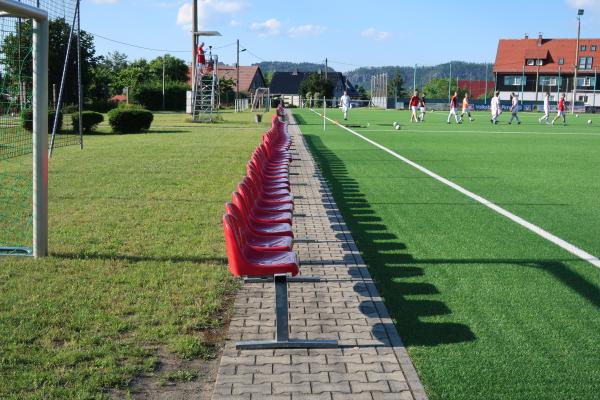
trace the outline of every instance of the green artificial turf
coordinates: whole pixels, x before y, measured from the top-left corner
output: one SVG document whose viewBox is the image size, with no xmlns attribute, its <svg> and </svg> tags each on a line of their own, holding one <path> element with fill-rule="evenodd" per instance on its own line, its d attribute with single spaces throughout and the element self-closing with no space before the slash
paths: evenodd
<svg viewBox="0 0 600 400">
<path fill-rule="evenodd" d="M 185 114 L 156 114 L 152 130 L 147 134 L 113 135 L 105 125 L 95 134 L 85 136 L 85 149 L 70 147 L 57 150 L 50 162 L 49 217 L 50 257 L 38 260 L 28 258 L 0 257 L 0 399 L 24 399 L 110 398 L 110 388 L 127 388 L 137 374 L 155 370 L 161 354 L 166 353 L 181 359 L 212 358 L 215 354 L 213 329 L 223 326 L 232 293 L 238 287 L 228 272 L 221 222 L 225 202 L 244 173 L 245 165 L 268 123 L 256 127 L 251 113 L 235 114 L 224 115 L 225 122 L 212 125 L 197 125 L 187 122 Z M 30 172 L 31 155 L 0 162 L 4 172 L 11 171 L 24 177 Z M 22 199 L 21 212 L 27 213 L 31 200 L 15 197 L 12 204 L 3 201 L 4 209 Z M 183 371 L 188 377 L 197 376 L 195 371 Z M 23 235 L 25 244 L 31 243 L 28 235 Z"/>
<path fill-rule="evenodd" d="M 431 399 L 595 399 L 600 391 L 600 270 L 584 261 L 346 131 L 330 123 L 324 132 L 321 118 L 307 110 L 297 110 L 298 119 L 308 143 L 330 185 L 344 217 L 378 285 Z M 475 123 L 446 124 L 447 112 L 428 113 L 425 124 L 410 124 L 408 112 L 351 109 L 349 124 L 361 126 L 352 129 L 593 254 L 600 255 L 600 210 L 597 203 L 600 196 L 600 119 L 592 117 L 592 125 L 585 124 L 589 116 L 568 119 L 569 126 L 540 126 L 537 114 L 522 114 L 523 124 L 507 126 L 505 113 L 502 125 L 490 125 L 488 113 L 475 113 Z M 339 110 L 328 110 L 328 117 L 343 122 Z M 392 122 L 401 122 L 401 130 L 392 129 Z"/>
</svg>

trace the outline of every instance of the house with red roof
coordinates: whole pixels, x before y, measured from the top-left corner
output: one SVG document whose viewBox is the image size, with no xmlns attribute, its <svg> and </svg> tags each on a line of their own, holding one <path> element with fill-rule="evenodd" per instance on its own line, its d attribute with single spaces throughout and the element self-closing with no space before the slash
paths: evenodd
<svg viewBox="0 0 600 400">
<path fill-rule="evenodd" d="M 239 90 L 241 93 L 248 94 L 254 93 L 257 88 L 266 86 L 263 74 L 259 66 L 255 65 L 256 66 L 239 66 Z M 237 70 L 235 66 L 219 65 L 217 69 L 219 80 L 224 79 L 231 79 L 234 81 L 233 90 L 236 91 L 237 74 Z M 188 83 L 191 87 L 191 64 L 188 68 Z"/>
<path fill-rule="evenodd" d="M 502 100 L 508 100 L 511 92 L 518 93 L 523 101 L 542 101 L 544 92 L 549 91 L 551 95 L 551 101 L 556 101 L 559 93 L 565 93 L 568 101 L 573 101 L 573 90 L 576 84 L 576 101 L 583 103 L 587 106 L 600 106 L 600 86 L 597 80 L 597 73 L 600 68 L 600 39 L 579 39 L 579 53 L 576 60 L 577 39 L 553 39 L 545 38 L 540 34 L 537 38 L 531 39 L 527 36 L 522 39 L 501 39 L 498 45 L 494 69 L 496 86 Z M 577 82 L 574 82 L 575 67 L 577 70 Z"/>
</svg>

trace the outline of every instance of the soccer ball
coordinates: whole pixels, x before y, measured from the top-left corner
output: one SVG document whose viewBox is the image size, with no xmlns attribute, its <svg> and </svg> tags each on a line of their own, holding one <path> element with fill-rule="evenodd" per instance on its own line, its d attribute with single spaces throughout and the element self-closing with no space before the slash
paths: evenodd
<svg viewBox="0 0 600 400">
<path fill-rule="evenodd" d="M 591 119 L 587 121 L 587 124 L 592 124 L 592 120 Z"/>
<path fill-rule="evenodd" d="M 396 130 L 400 130 L 400 125 L 398 124 L 394 126 L 396 127 L 395 128 Z"/>
<path fill-rule="evenodd" d="M 397 124 L 398 126 L 398 124 L 395 120 L 393 123 L 394 128 Z"/>
</svg>

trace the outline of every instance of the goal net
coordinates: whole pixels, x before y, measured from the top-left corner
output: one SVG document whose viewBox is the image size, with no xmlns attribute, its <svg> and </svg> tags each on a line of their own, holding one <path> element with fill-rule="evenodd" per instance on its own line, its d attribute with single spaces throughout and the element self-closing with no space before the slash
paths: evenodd
<svg viewBox="0 0 600 400">
<path fill-rule="evenodd" d="M 68 66 L 77 65 L 73 54 L 79 47 L 70 43 L 75 40 L 78 6 L 78 0 L 0 0 L 0 255 L 26 255 L 47 256 L 47 236 L 48 134 L 56 133 L 55 148 L 81 143 L 79 133 L 70 126 L 61 126 L 61 102 L 49 94 L 55 86 L 63 96 L 67 74 L 75 74 L 75 85 L 80 88 L 76 69 Z M 48 75 L 61 77 L 58 82 L 49 82 Z"/>
</svg>

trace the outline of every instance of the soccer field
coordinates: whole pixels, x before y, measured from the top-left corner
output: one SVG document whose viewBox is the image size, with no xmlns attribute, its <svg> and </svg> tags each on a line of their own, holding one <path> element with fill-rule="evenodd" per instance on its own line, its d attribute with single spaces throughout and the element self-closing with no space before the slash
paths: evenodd
<svg viewBox="0 0 600 400">
<path fill-rule="evenodd" d="M 365 139 L 329 122 L 323 131 L 323 118 L 307 109 L 294 112 L 303 132 L 374 277 L 431 398 L 476 399 L 515 399 L 534 398 L 557 399 L 593 399 L 600 391 L 600 268 L 517 223 L 519 217 L 590 255 L 600 256 L 600 117 L 592 116 L 568 117 L 568 125 L 545 126 L 538 123 L 539 114 L 521 114 L 522 125 L 507 125 L 508 113 L 502 115 L 500 125 L 490 125 L 488 113 L 474 113 L 475 123 L 446 124 L 447 112 L 428 113 L 424 124 L 410 124 L 408 111 L 353 109 L 350 114 L 349 127 Z M 456 185 L 495 204 L 516 218 L 509 219 L 447 184 Z M 436 174 L 442 179 L 437 180 L 364 139 L 370 140 Z M 326 110 L 329 119 L 342 121 L 340 110 Z M 400 131 L 392 128 L 394 120 L 402 124 Z"/>
</svg>

